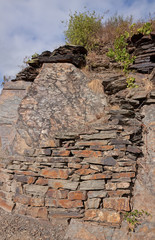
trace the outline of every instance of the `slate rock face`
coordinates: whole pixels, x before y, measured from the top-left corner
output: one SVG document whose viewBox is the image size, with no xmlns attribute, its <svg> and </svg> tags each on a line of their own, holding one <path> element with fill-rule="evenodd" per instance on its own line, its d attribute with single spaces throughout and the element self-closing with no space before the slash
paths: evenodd
<svg viewBox="0 0 155 240">
<path fill-rule="evenodd" d="M 137 70 L 138 72 L 145 73 L 150 73 L 153 69 L 155 66 L 155 42 L 154 33 L 149 34 L 151 35 L 145 36 L 140 33 L 141 34 L 136 34 L 132 36 L 130 41 L 128 43 L 128 48 L 130 53 L 133 53 L 136 58 L 134 63 L 131 67 L 132 70 Z M 132 52 L 131 50 L 132 48 Z"/>
<path fill-rule="evenodd" d="M 29 89 L 27 95 L 21 102 L 19 109 L 18 108 L 19 118 L 16 127 L 19 136 L 25 140 L 28 146 L 38 146 L 39 142 L 49 138 L 58 133 L 70 131 L 77 132 L 82 129 L 84 129 L 88 123 L 96 120 L 98 115 L 103 114 L 106 103 L 105 95 L 101 94 L 95 94 L 87 85 L 89 81 L 81 71 L 71 64 L 52 63 L 54 64 L 44 64 L 42 70 Z M 21 140 L 19 140 L 18 147 L 20 144 Z"/>
<path fill-rule="evenodd" d="M 25 95 L 27 90 L 27 88 L 32 84 L 29 82 L 22 81 L 18 81 L 16 82 L 9 82 L 5 84 L 2 93 L 0 97 L 0 139 L 1 145 L 0 143 L 0 148 L 4 149 L 8 152 L 12 151 L 11 150 L 11 144 L 14 138 L 16 133 L 15 129 L 15 125 L 18 118 L 18 108 L 21 101 Z"/>
</svg>

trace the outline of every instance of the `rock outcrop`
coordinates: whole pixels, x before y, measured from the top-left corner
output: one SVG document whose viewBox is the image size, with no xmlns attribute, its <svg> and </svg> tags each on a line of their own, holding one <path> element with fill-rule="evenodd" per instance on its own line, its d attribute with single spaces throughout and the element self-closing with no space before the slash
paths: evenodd
<svg viewBox="0 0 155 240">
<path fill-rule="evenodd" d="M 125 76 L 112 70 L 89 74 L 79 69 L 83 64 L 75 60 L 79 54 L 85 55 L 86 51 L 82 48 L 81 47 L 61 48 L 53 52 L 53 56 L 49 51 L 37 57 L 35 64 L 18 74 L 16 79 L 6 84 L 0 97 L 0 207 L 7 211 L 50 221 L 54 219 L 66 219 L 70 224 L 64 239 L 106 239 L 121 239 L 123 233 L 123 240 L 128 239 L 127 223 L 122 222 L 124 213 L 136 209 L 149 212 L 153 207 L 154 199 L 154 164 L 153 160 L 154 154 L 153 140 L 154 136 L 154 109 L 155 95 L 153 87 L 154 76 L 153 71 L 150 76 L 139 73 L 133 73 L 139 87 L 134 89 L 127 89 Z M 144 229 L 146 236 L 152 237 L 154 229 L 153 222 L 155 214 L 152 210 L 152 220 L 148 219 L 143 221 L 143 226 L 150 226 L 150 232 Z M 139 229 L 137 233 L 132 233 L 130 239 L 136 239 L 144 231 Z M 146 89 L 146 77 L 151 86 Z M 72 59 L 72 63 L 67 60 Z M 70 56 L 69 48 L 72 56 Z"/>
<path fill-rule="evenodd" d="M 142 34 L 141 33 L 133 35 L 128 43 L 129 43 L 128 48 L 130 53 L 133 53 L 136 58 L 134 63 L 131 67 L 132 70 L 137 70 L 138 72 L 145 73 L 151 73 L 151 72 L 155 66 L 155 34 L 153 31 L 149 36 L 145 36 Z"/>
</svg>

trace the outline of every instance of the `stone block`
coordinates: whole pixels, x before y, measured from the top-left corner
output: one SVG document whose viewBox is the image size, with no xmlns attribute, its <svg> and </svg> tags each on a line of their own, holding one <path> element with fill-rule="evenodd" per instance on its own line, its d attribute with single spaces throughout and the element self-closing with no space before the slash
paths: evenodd
<svg viewBox="0 0 155 240">
<path fill-rule="evenodd" d="M 36 195 L 41 196 L 45 196 L 46 193 L 48 189 L 48 186 L 44 186 L 34 185 L 26 185 L 24 186 L 26 194 Z"/>
<path fill-rule="evenodd" d="M 119 224 L 121 220 L 120 213 L 114 211 L 110 211 L 98 209 L 89 209 L 85 211 L 85 220 L 92 221 L 106 222 L 110 223 Z"/>
<path fill-rule="evenodd" d="M 118 190 L 114 191 L 108 191 L 107 193 L 109 197 L 120 197 L 124 195 L 128 195 L 129 197 L 130 193 L 130 190 Z"/>
<path fill-rule="evenodd" d="M 36 182 L 37 185 L 42 185 L 43 186 L 48 185 L 48 179 L 46 179 L 41 177 L 40 176 Z"/>
<path fill-rule="evenodd" d="M 114 190 L 114 192 L 117 188 L 117 187 L 116 183 L 108 182 L 105 186 L 106 190 Z"/>
<path fill-rule="evenodd" d="M 96 173 L 96 170 L 95 170 L 88 168 L 89 169 L 81 168 L 83 169 L 79 169 L 74 172 L 77 174 L 82 175 L 86 175 Z"/>
<path fill-rule="evenodd" d="M 86 209 L 95 209 L 99 208 L 99 207 L 101 200 L 100 198 L 91 198 L 93 199 L 88 199 L 85 203 L 85 205 Z"/>
<path fill-rule="evenodd" d="M 103 139 L 104 140 L 108 139 L 115 138 L 117 137 L 116 132 L 112 131 L 103 131 L 102 133 L 98 133 L 90 135 L 81 135 L 80 138 L 86 140 L 99 140 Z"/>
<path fill-rule="evenodd" d="M 70 155 L 70 151 L 68 150 L 64 150 L 66 149 L 62 150 L 61 149 L 59 150 L 53 150 L 52 155 L 52 156 L 56 157 L 60 157 L 58 156 L 63 157 L 68 157 Z"/>
<path fill-rule="evenodd" d="M 95 141 L 81 141 L 76 143 L 76 146 L 95 146 L 102 145 L 100 146 L 104 145 L 107 145 L 108 143 L 108 141 L 107 140 L 103 140 L 97 141 L 93 140 Z"/>
<path fill-rule="evenodd" d="M 25 205 L 30 205 L 30 201 L 31 197 L 29 196 L 23 195 L 25 194 L 19 195 L 21 194 L 17 194 L 13 197 L 13 201 L 16 203 L 19 203 Z"/>
<path fill-rule="evenodd" d="M 40 198 L 34 197 L 30 199 L 30 205 L 36 207 L 43 207 L 44 205 L 44 198 Z"/>
<path fill-rule="evenodd" d="M 114 146 L 110 145 L 104 145 L 106 146 L 98 145 L 93 145 L 95 146 L 90 146 L 91 151 L 92 150 L 99 151 L 106 151 L 111 150 L 115 147 Z"/>
<path fill-rule="evenodd" d="M 135 177 L 135 172 L 124 172 L 120 173 L 114 173 L 112 174 L 112 178 L 116 179 L 115 178 L 117 179 L 118 178 L 131 178 Z"/>
<path fill-rule="evenodd" d="M 14 178 L 17 182 L 25 183 L 32 184 L 35 182 L 36 178 L 36 177 L 21 175 L 15 175 Z"/>
<path fill-rule="evenodd" d="M 117 183 L 117 188 L 124 189 L 129 188 L 130 187 L 130 183 L 128 182 L 119 182 L 121 183 Z"/>
<path fill-rule="evenodd" d="M 102 190 L 100 191 L 89 191 L 88 193 L 88 197 L 89 199 L 94 198 L 103 198 L 107 196 L 107 192 Z"/>
<path fill-rule="evenodd" d="M 90 168 L 97 171 L 98 172 L 103 172 L 103 166 L 102 165 L 98 165 L 90 164 Z"/>
<path fill-rule="evenodd" d="M 58 207 L 58 203 L 56 199 L 46 198 L 45 199 L 45 206 L 49 207 L 53 207 L 57 208 Z"/>
<path fill-rule="evenodd" d="M 72 182 L 68 180 L 69 181 L 65 180 L 60 180 L 50 179 L 48 183 L 49 186 L 55 189 L 60 189 L 58 188 L 73 190 L 74 192 L 77 188 L 79 184 L 79 182 Z"/>
<path fill-rule="evenodd" d="M 141 151 L 138 147 L 134 146 L 128 146 L 127 149 L 127 151 L 132 153 L 135 154 L 140 154 L 141 152 Z"/>
<path fill-rule="evenodd" d="M 86 157 L 84 158 L 95 157 L 93 158 L 101 157 L 102 156 L 102 152 L 100 151 L 86 150 L 73 150 L 72 153 L 77 157 Z"/>
<path fill-rule="evenodd" d="M 29 207 L 27 210 L 27 215 L 29 215 L 35 218 L 38 218 L 47 219 L 47 215 L 48 213 L 46 208 L 44 207 Z"/>
<path fill-rule="evenodd" d="M 80 190 L 101 190 L 105 188 L 105 181 L 103 180 L 87 180 L 89 181 L 84 181 L 80 183 Z"/>
<path fill-rule="evenodd" d="M 71 191 L 70 193 L 69 191 L 68 198 L 70 200 L 86 200 L 87 196 L 86 197 L 86 192 L 85 191 L 81 192 L 83 191 Z"/>
<path fill-rule="evenodd" d="M 60 189 L 61 190 L 52 189 L 48 189 L 47 194 L 46 192 L 46 197 L 52 198 L 56 198 L 54 199 L 59 198 L 66 199 L 68 196 L 69 191 L 68 190 L 64 190 Z"/>
<path fill-rule="evenodd" d="M 48 168 L 50 169 L 42 169 L 41 174 L 43 176 L 47 178 L 55 178 L 53 179 L 58 178 L 63 179 L 67 179 L 69 175 L 69 173 L 68 169 L 52 169 Z"/>
<path fill-rule="evenodd" d="M 130 209 L 129 198 L 106 198 L 104 199 L 103 200 L 103 204 L 104 208 L 107 208 L 119 211 L 130 211 Z"/>
<path fill-rule="evenodd" d="M 83 166 L 81 164 L 77 163 L 70 163 L 72 162 L 68 163 L 68 167 L 71 168 L 79 169 Z"/>
<path fill-rule="evenodd" d="M 96 180 L 103 179 L 107 179 L 111 178 L 112 174 L 108 172 L 109 173 L 104 172 L 106 173 L 98 173 L 90 175 L 84 176 L 81 177 L 81 180 Z"/>
<path fill-rule="evenodd" d="M 8 212 L 12 212 L 13 209 L 15 205 L 12 201 L 5 200 L 7 199 L 0 198 L 0 208 L 1 208 L 6 211 Z"/>
<path fill-rule="evenodd" d="M 79 208 L 83 207 L 83 202 L 80 200 L 74 200 L 74 201 L 67 199 L 60 199 L 58 200 L 57 201 L 58 207 L 67 208 Z"/>
<path fill-rule="evenodd" d="M 96 165 L 100 164 L 98 165 L 111 166 L 115 166 L 116 164 L 116 160 L 112 157 L 104 157 L 106 158 L 102 157 L 97 157 L 99 158 L 87 158 L 89 159 L 85 158 L 83 161 L 83 163 L 98 164 Z"/>
</svg>

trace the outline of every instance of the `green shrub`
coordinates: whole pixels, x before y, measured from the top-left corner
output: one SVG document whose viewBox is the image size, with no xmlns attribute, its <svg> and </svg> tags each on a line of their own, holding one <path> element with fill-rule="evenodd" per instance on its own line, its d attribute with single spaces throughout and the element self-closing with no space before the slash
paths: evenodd
<svg viewBox="0 0 155 240">
<path fill-rule="evenodd" d="M 103 16 L 96 15 L 95 11 L 91 12 L 87 11 L 82 13 L 80 12 L 75 12 L 74 14 L 70 14 L 69 16 L 70 18 L 68 22 L 67 21 L 68 26 L 67 30 L 64 33 L 66 38 L 65 38 L 67 42 L 68 43 L 76 45 L 81 45 L 85 47 L 86 47 L 87 50 L 91 50 L 94 49 L 97 43 L 96 36 L 102 29 L 102 22 Z"/>
</svg>

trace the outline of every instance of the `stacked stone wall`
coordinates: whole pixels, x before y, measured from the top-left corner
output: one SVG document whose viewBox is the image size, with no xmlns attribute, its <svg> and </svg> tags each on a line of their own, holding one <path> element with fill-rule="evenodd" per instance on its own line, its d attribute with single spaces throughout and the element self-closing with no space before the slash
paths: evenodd
<svg viewBox="0 0 155 240">
<path fill-rule="evenodd" d="M 1 97 L 0 107 L 6 111 L 6 115 L 0 117 L 0 133 L 5 129 L 5 134 L 0 135 L 0 150 L 5 150 L 1 152 L 0 171 L 0 207 L 7 211 L 15 213 L 48 220 L 59 218 L 69 220 L 75 218 L 115 227 L 119 226 L 122 220 L 123 213 L 131 211 L 133 206 L 132 202 L 134 185 L 137 175 L 140 162 L 143 156 L 142 151 L 143 143 L 142 132 L 145 127 L 142 122 L 143 114 L 140 109 L 145 105 L 145 107 L 153 106 L 155 97 L 154 91 L 146 90 L 144 86 L 131 90 L 126 88 L 126 79 L 121 74 L 109 73 L 105 76 L 96 75 L 98 82 L 102 83 L 105 91 L 95 93 L 89 87 L 90 80 L 78 69 L 71 64 L 53 63 L 45 63 L 34 82 L 20 80 L 9 83 L 4 88 Z M 16 90 L 21 93 L 17 101 L 13 101 L 13 118 L 8 122 L 4 121 L 11 111 L 8 100 L 16 95 Z M 11 126 L 13 138 L 7 131 Z M 135 75 L 141 81 L 143 75 Z M 9 139 L 6 144 L 5 138 Z"/>
</svg>

